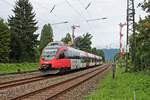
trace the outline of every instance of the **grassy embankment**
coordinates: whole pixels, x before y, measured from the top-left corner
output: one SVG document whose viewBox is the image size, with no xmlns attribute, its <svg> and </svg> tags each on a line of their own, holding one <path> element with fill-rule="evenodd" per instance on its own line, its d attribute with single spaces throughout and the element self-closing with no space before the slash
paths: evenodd
<svg viewBox="0 0 150 100">
<path fill-rule="evenodd" d="M 106 79 L 101 80 L 101 81 L 98 86 L 97 89 L 84 99 L 89 100 L 150 100 L 150 76 L 147 75 L 142 72 L 124 73 L 123 74 L 123 70 L 121 68 L 117 68 L 116 77 L 113 81 L 112 76 L 111 70 L 108 74 L 105 78 Z M 137 99 L 134 99 L 135 98 Z"/>
<path fill-rule="evenodd" d="M 9 73 L 14 73 L 19 71 L 20 69 L 20 72 L 30 71 L 37 70 L 39 65 L 37 64 L 39 63 L 22 63 L 8 64 L 4 64 L 0 63 L 0 74 Z"/>
</svg>

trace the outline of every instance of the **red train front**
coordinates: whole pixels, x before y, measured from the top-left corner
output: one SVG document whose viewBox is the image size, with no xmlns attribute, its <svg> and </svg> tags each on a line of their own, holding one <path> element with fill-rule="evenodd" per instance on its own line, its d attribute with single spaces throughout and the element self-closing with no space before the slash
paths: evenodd
<svg viewBox="0 0 150 100">
<path fill-rule="evenodd" d="M 94 65 L 99 65 L 101 60 L 101 57 L 99 57 L 95 55 L 87 53 L 83 51 L 72 48 L 64 45 L 63 43 L 59 42 L 51 42 L 53 43 L 49 43 L 42 51 L 42 53 L 40 59 L 40 66 L 39 70 L 47 74 L 48 73 L 57 73 L 63 71 L 65 71 L 73 69 L 77 69 L 85 67 L 96 66 Z"/>
</svg>

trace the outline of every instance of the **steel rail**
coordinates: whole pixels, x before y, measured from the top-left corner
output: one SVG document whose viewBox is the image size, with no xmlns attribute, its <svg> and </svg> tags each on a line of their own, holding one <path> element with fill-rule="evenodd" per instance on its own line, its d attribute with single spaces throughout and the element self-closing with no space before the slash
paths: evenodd
<svg viewBox="0 0 150 100">
<path fill-rule="evenodd" d="M 72 81 L 78 78 L 83 77 L 93 72 L 93 73 L 99 69 L 103 69 L 97 72 L 99 72 L 99 73 L 103 71 L 108 68 L 106 67 L 109 65 L 102 65 L 104 66 L 97 69 L 95 69 L 89 72 L 87 72 L 81 75 L 73 77 L 73 78 L 65 80 L 55 84 L 53 84 L 44 88 L 36 90 L 32 92 L 19 96 L 12 99 L 10 100 L 17 100 L 24 99 L 37 94 L 43 92 L 47 90 L 50 90 L 62 84 L 64 84 L 70 81 Z M 48 98 L 49 99 L 55 96 L 56 95 L 58 95 L 60 93 L 56 94 Z M 97 75 L 98 73 L 94 74 Z M 93 75 L 92 77 L 94 77 Z"/>
<path fill-rule="evenodd" d="M 8 88 L 17 86 L 22 85 L 29 83 L 38 81 L 43 80 L 50 78 L 54 78 L 61 77 L 61 76 L 58 76 L 54 75 L 56 76 L 43 77 L 39 75 L 39 76 L 32 77 L 28 78 L 15 80 L 11 81 L 3 82 L 5 83 L 0 83 L 0 89 L 2 90 L 3 89 L 7 89 Z M 64 76 L 65 75 L 69 75 L 67 74 L 62 75 Z M 79 70 L 82 71 L 82 70 L 83 69 Z M 70 74 L 72 73 L 68 73 Z"/>
<path fill-rule="evenodd" d="M 46 100 L 51 100 L 53 98 L 58 97 L 56 96 L 60 95 L 69 90 L 76 87 L 85 82 L 99 74 L 105 71 L 106 70 L 108 69 L 106 67 L 104 68 L 96 73 L 95 74 L 94 72 L 96 71 L 92 72 L 93 73 L 94 73 L 94 74 L 84 79 L 79 82 L 78 82 L 71 86 L 66 88 L 65 90 L 61 91 L 60 91 L 57 93 L 47 98 Z M 84 77 L 83 75 L 82 77 Z"/>
<path fill-rule="evenodd" d="M 0 89 L 4 89 L 12 87 L 21 85 L 33 82 L 43 80 L 49 78 L 49 77 L 48 77 L 37 76 L 33 77 L 22 79 L 10 81 L 4 83 L 0 83 Z"/>
</svg>

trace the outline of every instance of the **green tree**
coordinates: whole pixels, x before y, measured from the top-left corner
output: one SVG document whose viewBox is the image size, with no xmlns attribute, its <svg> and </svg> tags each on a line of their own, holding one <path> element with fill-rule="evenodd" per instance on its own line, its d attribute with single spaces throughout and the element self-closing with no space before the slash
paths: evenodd
<svg viewBox="0 0 150 100">
<path fill-rule="evenodd" d="M 42 31 L 41 32 L 40 45 L 39 47 L 40 49 L 41 52 L 42 50 L 48 43 L 53 41 L 53 32 L 52 28 L 50 24 L 45 24 L 43 27 Z"/>
<path fill-rule="evenodd" d="M 101 49 L 97 49 L 96 54 L 99 56 L 101 56 L 103 61 L 105 62 L 105 57 L 104 53 Z"/>
<path fill-rule="evenodd" d="M 135 40 L 134 38 L 136 45 L 136 54 L 135 58 L 136 60 L 135 64 L 137 64 L 132 68 L 135 70 L 139 70 L 150 69 L 150 13 L 149 15 L 150 11 L 150 1 L 148 0 L 144 0 L 144 2 L 139 4 L 139 6 L 141 6 L 144 11 L 148 13 L 148 14 L 144 19 L 140 18 L 140 20 L 137 24 L 136 22 L 136 31 Z M 133 38 L 131 35 L 130 44 L 134 43 L 133 42 L 133 39 L 131 38 Z"/>
<path fill-rule="evenodd" d="M 79 49 L 84 51 L 91 52 L 91 47 L 92 41 L 91 40 L 93 36 L 91 34 L 87 33 L 85 34 L 82 35 L 84 36 L 80 36 L 75 39 L 75 43 L 77 48 L 79 48 Z"/>
<path fill-rule="evenodd" d="M 10 46 L 10 31 L 7 25 L 7 23 L 6 25 L 2 19 L 0 19 L 0 62 L 8 62 L 9 58 L 10 49 L 9 44 Z"/>
<path fill-rule="evenodd" d="M 143 8 L 142 9 L 148 13 L 150 13 L 150 1 L 149 0 L 145 0 L 141 3 L 139 3 L 139 6 Z"/>
<path fill-rule="evenodd" d="M 135 68 L 136 70 L 138 66 L 139 67 L 138 69 L 140 70 L 145 68 L 146 66 L 150 66 L 150 57 L 149 59 L 150 55 L 150 28 L 146 27 L 145 25 L 148 23 L 150 23 L 150 18 L 145 18 L 144 20 L 140 20 L 137 26 L 136 42 L 136 63 L 137 63 Z"/>
<path fill-rule="evenodd" d="M 97 48 L 93 47 L 95 48 L 91 48 L 91 53 L 96 54 L 97 54 Z"/>
<path fill-rule="evenodd" d="M 65 37 L 60 40 L 65 43 L 66 44 L 67 44 L 72 41 L 71 38 L 71 37 L 70 33 L 67 33 Z"/>
<path fill-rule="evenodd" d="M 29 0 L 18 0 L 16 3 L 16 4 L 13 11 L 14 13 L 14 15 L 10 16 L 8 20 L 10 28 L 11 34 L 11 47 L 10 58 L 14 61 L 35 61 L 35 49 L 37 46 L 37 39 L 38 35 L 33 33 L 37 30 L 37 25 L 36 27 L 37 21 L 35 19 L 35 15 L 36 15 L 33 10 L 33 8 Z"/>
<path fill-rule="evenodd" d="M 105 59 L 104 52 L 100 49 L 98 49 L 94 47 L 94 48 L 91 49 L 91 53 L 95 54 L 96 55 L 101 56 L 103 61 L 105 61 Z"/>
</svg>

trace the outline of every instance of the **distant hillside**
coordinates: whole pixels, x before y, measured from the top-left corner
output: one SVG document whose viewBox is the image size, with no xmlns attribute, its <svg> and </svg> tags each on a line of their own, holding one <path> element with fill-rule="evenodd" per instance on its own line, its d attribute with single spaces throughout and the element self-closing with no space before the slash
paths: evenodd
<svg viewBox="0 0 150 100">
<path fill-rule="evenodd" d="M 119 49 L 102 49 L 105 55 L 105 61 L 112 61 L 114 57 L 119 51 Z"/>
</svg>

